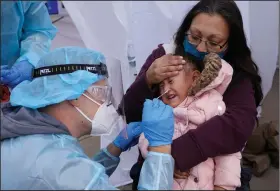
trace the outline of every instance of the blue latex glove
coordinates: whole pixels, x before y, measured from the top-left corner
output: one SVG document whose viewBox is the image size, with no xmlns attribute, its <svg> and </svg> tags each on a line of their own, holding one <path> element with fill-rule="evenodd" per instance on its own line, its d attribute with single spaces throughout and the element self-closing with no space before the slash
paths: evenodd
<svg viewBox="0 0 280 191">
<path fill-rule="evenodd" d="M 153 99 L 153 101 L 151 100 L 146 100 L 144 104 L 144 107 L 142 117 L 142 124 L 143 132 L 145 137 L 148 141 L 149 142 L 149 146 L 155 146 L 168 145 L 172 143 L 172 139 L 174 132 L 174 121 L 173 108 L 165 104 L 161 101 L 158 99 Z"/>
<path fill-rule="evenodd" d="M 138 144 L 139 137 L 142 132 L 141 122 L 133 122 L 131 124 L 130 122 L 126 128 L 122 130 L 113 142 L 113 144 L 122 150 L 123 152 L 136 145 L 137 144 Z M 127 137 L 126 139 L 126 135 L 125 137 L 126 133 L 127 133 Z"/>
<path fill-rule="evenodd" d="M 10 88 L 14 88 L 17 85 L 23 81 L 27 80 L 31 81 L 32 79 L 32 75 L 33 65 L 31 64 L 27 61 L 16 62 L 9 70 L 9 67 L 7 65 L 3 66 L 1 64 L 1 83 L 4 84 L 8 85 Z"/>
</svg>

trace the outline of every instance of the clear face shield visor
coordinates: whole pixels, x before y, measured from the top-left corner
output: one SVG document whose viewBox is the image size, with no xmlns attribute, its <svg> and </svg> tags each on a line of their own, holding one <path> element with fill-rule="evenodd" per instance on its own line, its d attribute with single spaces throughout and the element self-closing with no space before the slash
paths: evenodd
<svg viewBox="0 0 280 191">
<path fill-rule="evenodd" d="M 108 106 L 112 104 L 113 104 L 114 100 L 113 101 L 112 88 L 106 81 L 106 85 L 91 85 L 87 90 L 87 91 L 95 101 L 99 103 L 100 105 L 105 104 Z M 117 109 L 119 108 L 114 107 Z M 107 82 L 107 79 L 106 80 Z"/>
<path fill-rule="evenodd" d="M 89 87 L 87 91 L 95 100 L 102 104 L 104 104 L 103 103 L 109 107 L 109 106 L 113 106 L 118 114 L 120 119 L 117 119 L 115 124 L 113 125 L 112 129 L 112 133 L 109 135 L 104 136 L 104 139 L 114 139 L 117 134 L 124 129 L 123 134 L 124 137 L 127 138 L 127 134 L 126 127 L 127 124 L 126 119 L 124 108 L 125 107 L 125 103 L 123 99 L 124 95 L 123 81 L 122 78 L 121 62 L 118 60 L 113 58 L 107 57 L 106 60 L 107 74 L 108 74 L 106 78 L 102 81 L 96 83 Z"/>
<path fill-rule="evenodd" d="M 110 134 L 105 134 L 105 136 L 107 136 L 111 134 L 111 132 L 121 131 L 123 129 L 126 128 L 126 120 L 125 115 L 121 115 L 125 112 L 123 112 L 124 108 L 123 102 L 121 102 L 122 96 L 123 98 L 123 93 L 118 91 L 121 89 L 114 90 L 117 86 L 112 85 L 109 83 L 109 79 L 108 78 L 104 80 L 100 80 L 103 82 L 101 83 L 105 82 L 105 85 L 100 85 L 94 84 L 90 86 L 87 90 L 87 93 L 91 96 L 89 97 L 83 93 L 83 95 L 90 99 L 94 102 L 99 105 L 99 108 L 104 107 L 108 109 L 109 107 L 112 109 L 108 110 L 107 115 L 108 118 L 103 118 L 103 121 L 111 121 L 113 120 L 114 122 L 109 123 L 111 127 L 109 128 L 111 129 Z M 126 129 L 125 129 L 123 135 L 126 139 L 127 138 L 127 134 Z M 119 121 L 121 120 L 122 122 Z"/>
</svg>

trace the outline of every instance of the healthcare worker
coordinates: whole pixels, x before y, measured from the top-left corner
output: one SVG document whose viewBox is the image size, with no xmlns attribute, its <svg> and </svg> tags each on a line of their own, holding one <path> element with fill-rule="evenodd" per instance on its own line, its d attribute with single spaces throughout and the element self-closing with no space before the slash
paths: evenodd
<svg viewBox="0 0 280 191">
<path fill-rule="evenodd" d="M 142 170 L 138 189 L 161 190 L 171 189 L 173 181 L 174 161 L 171 155 L 170 156 L 174 121 L 172 108 L 164 104 L 159 99 L 147 100 L 144 104 L 143 121 L 128 124 L 110 144 L 91 159 L 85 154 L 77 139 L 84 135 L 99 135 L 108 134 L 120 126 L 126 126 L 122 118 L 116 111 L 117 106 L 112 104 L 111 87 L 106 76 L 119 75 L 114 73 L 108 74 L 104 56 L 97 52 L 82 48 L 74 47 L 66 47 L 57 49 L 42 57 L 34 71 L 34 77 L 32 81 L 25 81 L 21 83 L 12 90 L 10 102 L 1 106 L 1 189 L 5 190 L 12 189 L 34 190 L 49 189 L 57 190 L 64 189 L 106 190 L 115 189 L 109 182 L 108 176 L 112 174 L 120 162 L 120 154 L 136 144 L 141 131 L 149 141 L 149 153 Z"/>
<path fill-rule="evenodd" d="M 46 6 L 44 1 L 1 1 L 1 84 L 7 85 L 11 88 L 15 87 L 16 85 L 25 80 L 32 80 L 32 70 L 37 64 L 41 56 L 49 52 L 51 41 L 55 36 L 57 31 L 56 27 L 52 23 Z"/>
</svg>

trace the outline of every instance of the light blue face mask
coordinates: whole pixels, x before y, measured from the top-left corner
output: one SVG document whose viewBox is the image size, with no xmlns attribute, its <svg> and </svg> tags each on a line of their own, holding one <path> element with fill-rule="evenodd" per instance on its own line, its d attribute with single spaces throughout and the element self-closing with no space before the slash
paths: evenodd
<svg viewBox="0 0 280 191">
<path fill-rule="evenodd" d="M 199 60 L 203 60 L 204 58 L 208 53 L 209 52 L 201 52 L 197 50 L 195 46 L 188 42 L 189 41 L 185 38 L 184 42 L 183 43 L 184 48 L 185 52 L 189 53 L 194 56 L 198 58 Z M 224 51 L 222 52 L 216 54 L 218 54 L 220 58 L 224 58 L 223 57 L 225 53 Z"/>
</svg>

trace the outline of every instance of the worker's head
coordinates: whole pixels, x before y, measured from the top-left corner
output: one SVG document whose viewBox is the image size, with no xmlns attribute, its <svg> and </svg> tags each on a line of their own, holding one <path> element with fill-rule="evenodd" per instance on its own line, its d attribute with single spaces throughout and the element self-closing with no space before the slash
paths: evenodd
<svg viewBox="0 0 280 191">
<path fill-rule="evenodd" d="M 33 73 L 34 77 L 32 81 L 25 81 L 14 88 L 11 94 L 11 104 L 14 106 L 22 106 L 33 109 L 37 109 L 54 117 L 65 125 L 73 136 L 78 137 L 88 134 L 99 135 L 106 133 L 110 133 L 111 128 L 119 116 L 112 102 L 112 88 L 108 82 L 108 73 L 104 57 L 101 53 L 83 48 L 71 47 L 57 49 L 42 57 Z"/>
</svg>

